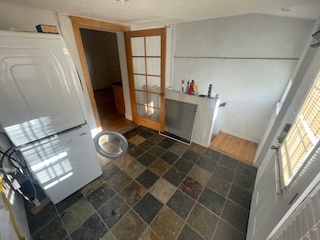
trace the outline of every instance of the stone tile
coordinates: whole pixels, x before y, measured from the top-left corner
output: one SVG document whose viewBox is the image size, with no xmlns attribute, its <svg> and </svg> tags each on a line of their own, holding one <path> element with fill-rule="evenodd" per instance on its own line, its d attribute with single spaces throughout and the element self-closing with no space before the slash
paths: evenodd
<svg viewBox="0 0 320 240">
<path fill-rule="evenodd" d="M 253 178 L 256 178 L 257 170 L 257 168 L 256 167 L 247 165 L 243 163 L 239 162 L 239 164 L 237 172 L 243 173 L 243 174 Z"/>
<path fill-rule="evenodd" d="M 91 193 L 97 189 L 105 183 L 103 179 L 100 177 L 99 177 L 82 188 L 81 191 L 82 195 L 86 197 L 87 196 Z"/>
<path fill-rule="evenodd" d="M 61 214 L 61 218 L 68 232 L 70 233 L 74 231 L 77 228 L 87 219 L 96 212 L 95 211 L 95 210 L 87 199 L 81 199 L 70 207 L 64 212 Z"/>
<path fill-rule="evenodd" d="M 236 160 L 228 156 L 224 155 L 223 154 L 219 161 L 219 164 L 229 168 L 232 169 L 236 169 L 238 165 L 239 162 Z"/>
<path fill-rule="evenodd" d="M 170 199 L 167 203 L 167 206 L 172 209 L 175 213 L 179 215 L 181 218 L 186 219 L 193 206 L 195 203 L 195 201 L 191 198 L 179 190 L 177 190 Z"/>
<path fill-rule="evenodd" d="M 181 156 L 187 151 L 188 147 L 186 144 L 183 144 L 178 142 L 176 143 L 171 147 L 170 146 L 169 151 L 179 156 Z"/>
<path fill-rule="evenodd" d="M 243 233 L 246 233 L 247 229 L 249 215 L 249 211 L 241 207 L 234 203 L 229 200 L 227 200 L 224 207 L 221 217 L 226 221 L 232 225 L 234 227 Z"/>
<path fill-rule="evenodd" d="M 224 203 L 225 203 L 225 198 L 211 190 L 207 188 L 205 188 L 200 197 L 198 201 L 200 203 L 210 210 L 214 213 L 218 215 L 220 215 L 222 211 Z"/>
<path fill-rule="evenodd" d="M 165 179 L 175 186 L 177 187 L 183 180 L 186 176 L 183 172 L 179 171 L 179 170 L 172 167 L 172 168 L 167 171 L 167 173 L 162 177 Z"/>
<path fill-rule="evenodd" d="M 147 139 L 152 136 L 153 136 L 153 133 L 152 133 L 148 131 L 144 131 L 143 133 L 139 134 L 141 136 L 146 139 Z"/>
<path fill-rule="evenodd" d="M 217 164 L 217 161 L 213 160 L 211 160 L 205 157 L 201 157 L 196 164 L 201 167 L 211 172 L 213 171 Z"/>
<path fill-rule="evenodd" d="M 229 199 L 243 207 L 249 210 L 251 210 L 250 209 L 252 194 L 234 185 L 232 185 L 230 192 L 228 196 Z"/>
<path fill-rule="evenodd" d="M 130 142 L 136 145 L 138 145 L 142 143 L 144 140 L 145 142 L 145 138 L 139 135 L 137 135 L 129 139 Z"/>
<path fill-rule="evenodd" d="M 140 175 L 141 173 L 147 169 L 145 166 L 136 160 L 133 160 L 129 166 L 127 168 L 123 169 L 124 172 L 133 179 L 134 179 Z"/>
<path fill-rule="evenodd" d="M 214 235 L 213 240 L 231 240 L 229 239 L 236 240 L 245 240 L 246 238 L 245 234 L 242 233 L 224 221 L 222 220 L 220 220 Z"/>
<path fill-rule="evenodd" d="M 196 163 L 200 157 L 200 155 L 191 150 L 187 150 L 182 156 L 184 158 L 194 163 Z"/>
<path fill-rule="evenodd" d="M 121 157 L 114 160 L 113 159 L 113 164 L 117 166 L 119 168 L 123 170 L 125 168 L 131 165 L 131 164 L 134 159 L 132 156 L 127 153 L 125 155 L 121 156 Z"/>
<path fill-rule="evenodd" d="M 111 228 L 126 214 L 129 209 L 129 207 L 120 197 L 116 196 L 109 201 L 109 202 L 99 209 L 98 213 L 109 228 Z"/>
<path fill-rule="evenodd" d="M 134 131 L 130 131 L 124 134 L 125 138 L 129 140 L 130 139 L 136 135 L 137 135 Z"/>
<path fill-rule="evenodd" d="M 190 151 L 191 150 L 195 152 L 200 155 L 203 155 L 207 148 L 204 147 L 195 143 L 191 143 L 190 147 Z"/>
<path fill-rule="evenodd" d="M 197 200 L 203 190 L 203 186 L 201 186 L 201 184 L 195 180 L 189 177 L 186 177 L 186 178 L 181 184 L 179 188 L 181 190 L 187 194 L 194 199 Z"/>
<path fill-rule="evenodd" d="M 235 170 L 234 169 L 230 169 L 226 167 L 219 164 L 218 164 L 214 170 L 213 173 L 214 175 L 218 175 L 227 180 L 231 182 L 232 182 L 235 174 Z"/>
<path fill-rule="evenodd" d="M 158 134 L 154 134 L 154 135 L 148 138 L 148 140 L 155 144 L 159 144 L 161 142 L 166 138 Z"/>
<path fill-rule="evenodd" d="M 161 239 L 171 240 L 175 240 L 178 236 L 179 233 L 182 228 L 184 223 L 182 219 L 181 219 L 173 212 L 168 207 L 164 206 L 154 220 L 151 225 L 151 227 L 155 232 Z"/>
<path fill-rule="evenodd" d="M 177 188 L 170 183 L 166 180 L 162 178 L 159 178 L 155 184 L 149 189 L 149 192 L 161 202 L 165 204 L 170 198 L 176 190 Z"/>
<path fill-rule="evenodd" d="M 117 240 L 114 236 L 111 231 L 108 231 L 103 237 L 98 240 Z"/>
<path fill-rule="evenodd" d="M 160 158 L 166 162 L 172 165 L 172 164 L 176 163 L 175 162 L 179 157 L 173 153 L 172 153 L 168 151 L 164 153 Z"/>
<path fill-rule="evenodd" d="M 128 141 L 128 150 L 130 150 L 136 146 L 132 143 Z"/>
<path fill-rule="evenodd" d="M 113 164 L 111 163 L 109 164 L 103 168 L 102 169 L 102 178 L 106 181 L 112 177 L 121 170 L 116 166 Z"/>
<path fill-rule="evenodd" d="M 147 170 L 144 171 L 140 176 L 136 178 L 136 181 L 140 183 L 141 185 L 147 189 L 149 189 L 159 178 L 159 176 L 158 176 L 152 172 L 147 169 Z"/>
<path fill-rule="evenodd" d="M 222 195 L 226 197 L 228 194 L 231 187 L 231 182 L 230 182 L 227 180 L 218 175 L 214 174 L 215 175 L 212 175 L 207 184 L 207 187 Z"/>
<path fill-rule="evenodd" d="M 60 219 L 60 218 L 57 217 L 47 225 L 44 227 L 39 231 L 35 233 L 32 237 L 33 240 L 37 240 L 48 239 L 56 240 L 65 239 L 63 238 L 67 237 L 67 233 Z"/>
<path fill-rule="evenodd" d="M 144 132 L 145 130 L 146 132 L 146 128 L 142 127 L 143 126 L 139 126 L 135 128 L 133 130 L 131 130 L 137 134 L 140 134 Z"/>
<path fill-rule="evenodd" d="M 83 198 L 83 196 L 80 191 L 77 191 L 71 195 L 57 204 L 56 203 L 56 207 L 59 213 L 61 213 L 69 207 L 79 200 Z"/>
<path fill-rule="evenodd" d="M 233 184 L 249 192 L 250 193 L 252 193 L 254 188 L 255 180 L 255 179 L 248 176 L 240 172 L 237 172 L 233 182 Z"/>
<path fill-rule="evenodd" d="M 208 148 L 203 155 L 205 157 L 209 159 L 214 161 L 218 161 L 221 158 L 222 154 L 213 150 Z"/>
<path fill-rule="evenodd" d="M 159 176 L 163 176 L 170 168 L 171 166 L 167 163 L 160 159 L 156 159 L 148 168 L 149 170 L 153 172 Z"/>
<path fill-rule="evenodd" d="M 190 214 L 187 220 L 187 223 L 192 227 L 199 233 L 201 234 L 201 236 L 208 240 L 212 238 L 214 231 L 218 222 L 219 218 L 208 210 L 197 203 Z"/>
<path fill-rule="evenodd" d="M 113 160 L 106 157 L 102 156 L 98 154 L 97 155 L 100 165 L 102 168 L 108 165 L 108 164 Z"/>
<path fill-rule="evenodd" d="M 140 144 L 139 147 L 140 147 L 145 150 L 147 151 L 154 147 L 155 145 L 155 144 L 147 140 L 146 140 Z"/>
<path fill-rule="evenodd" d="M 119 194 L 127 203 L 131 206 L 135 205 L 147 192 L 147 190 L 135 181 L 132 181 L 129 185 L 124 188 Z"/>
<path fill-rule="evenodd" d="M 192 177 L 195 180 L 199 182 L 202 186 L 206 186 L 206 185 L 209 180 L 211 176 L 211 173 L 208 171 L 196 165 L 189 171 L 188 176 Z"/>
<path fill-rule="evenodd" d="M 87 198 L 95 208 L 95 209 L 99 209 L 102 206 L 108 201 L 115 195 L 115 192 L 106 184 L 104 184 L 88 196 Z"/>
<path fill-rule="evenodd" d="M 150 153 L 155 156 L 158 157 L 160 157 L 165 151 L 166 153 L 166 149 L 158 145 L 156 145 L 151 149 L 149 150 L 149 154 Z"/>
<path fill-rule="evenodd" d="M 119 192 L 121 190 L 132 181 L 132 178 L 128 176 L 125 172 L 122 171 L 115 175 L 107 181 L 107 183 L 114 191 Z"/>
<path fill-rule="evenodd" d="M 78 228 L 71 234 L 71 238 L 74 239 L 87 239 L 89 240 L 98 239 L 102 237 L 106 234 L 108 230 L 100 218 L 97 214 L 94 214 L 88 219 Z M 50 239 L 52 238 L 47 238 Z"/>
<path fill-rule="evenodd" d="M 151 222 L 160 210 L 163 205 L 163 204 L 154 197 L 149 193 L 147 193 L 134 207 L 134 209 L 139 215 L 146 223 L 150 224 Z"/>
<path fill-rule="evenodd" d="M 178 240 L 203 240 L 203 238 L 197 233 L 187 224 L 185 224 L 184 227 L 181 232 L 178 238 Z"/>
<path fill-rule="evenodd" d="M 148 228 L 146 228 L 144 232 L 141 235 L 138 240 L 160 240 L 160 239 L 152 229 Z"/>
<path fill-rule="evenodd" d="M 138 161 L 147 167 L 154 161 L 156 160 L 156 157 L 152 155 L 147 152 L 145 153 L 137 159 Z"/>
<path fill-rule="evenodd" d="M 167 138 L 166 138 L 157 145 L 159 145 L 164 148 L 167 149 L 168 149 L 175 144 L 175 141 Z"/>
<path fill-rule="evenodd" d="M 29 227 L 30 233 L 32 234 L 44 226 L 49 222 L 58 216 L 58 214 L 53 204 L 51 203 L 47 206 L 37 215 L 36 216 L 32 215 L 30 211 L 27 211 L 27 216 Z"/>
<path fill-rule="evenodd" d="M 129 154 L 136 159 L 142 155 L 144 152 L 145 154 L 145 151 L 139 147 L 137 146 L 133 147 L 130 151 L 129 149 L 128 153 Z"/>
<path fill-rule="evenodd" d="M 194 165 L 193 163 L 183 158 L 180 158 L 179 160 L 175 162 L 174 167 L 178 169 L 186 174 L 188 174 L 188 173 L 190 170 Z"/>
<path fill-rule="evenodd" d="M 138 216 L 134 211 L 130 210 L 125 216 L 120 219 L 120 220 L 111 230 L 117 240 L 129 240 L 127 239 L 133 240 L 137 240 L 141 235 L 147 227 L 147 226 Z"/>
</svg>

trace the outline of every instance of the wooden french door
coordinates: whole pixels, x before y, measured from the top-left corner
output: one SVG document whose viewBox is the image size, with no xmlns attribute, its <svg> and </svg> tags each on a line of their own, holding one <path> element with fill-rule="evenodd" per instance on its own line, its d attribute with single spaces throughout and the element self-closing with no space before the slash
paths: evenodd
<svg viewBox="0 0 320 240">
<path fill-rule="evenodd" d="M 160 131 L 164 131 L 165 97 L 165 70 L 166 48 L 166 28 L 157 29 L 136 31 L 125 32 L 125 41 L 126 47 L 128 68 L 130 92 L 132 111 L 133 120 L 136 124 Z"/>
</svg>

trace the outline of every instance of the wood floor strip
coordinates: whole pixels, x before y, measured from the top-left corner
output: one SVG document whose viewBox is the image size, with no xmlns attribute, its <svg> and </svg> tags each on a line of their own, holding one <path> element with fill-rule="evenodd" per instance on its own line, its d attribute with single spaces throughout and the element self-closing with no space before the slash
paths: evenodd
<svg viewBox="0 0 320 240">
<path fill-rule="evenodd" d="M 214 137 L 212 142 L 209 147 L 214 150 L 229 156 L 235 159 L 250 165 L 253 165 L 253 162 L 258 145 L 258 144 L 253 142 L 236 137 L 222 132 L 221 132 L 216 136 Z"/>
</svg>

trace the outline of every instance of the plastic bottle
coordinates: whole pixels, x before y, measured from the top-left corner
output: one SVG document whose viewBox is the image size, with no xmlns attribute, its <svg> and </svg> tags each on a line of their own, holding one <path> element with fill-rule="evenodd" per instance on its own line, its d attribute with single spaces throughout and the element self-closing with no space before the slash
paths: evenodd
<svg viewBox="0 0 320 240">
<path fill-rule="evenodd" d="M 207 97 L 210 98 L 211 98 L 212 84 L 210 84 L 208 89 L 208 93 Z"/>
<path fill-rule="evenodd" d="M 193 95 L 193 94 L 194 80 L 192 80 L 189 87 L 188 92 L 189 95 Z"/>
<path fill-rule="evenodd" d="M 185 80 L 184 79 L 182 80 L 181 81 L 180 93 L 184 93 L 185 91 L 184 92 L 185 88 L 185 83 L 184 85 Z"/>
<path fill-rule="evenodd" d="M 188 80 L 186 89 L 185 93 L 188 94 L 189 88 L 189 82 Z"/>
</svg>

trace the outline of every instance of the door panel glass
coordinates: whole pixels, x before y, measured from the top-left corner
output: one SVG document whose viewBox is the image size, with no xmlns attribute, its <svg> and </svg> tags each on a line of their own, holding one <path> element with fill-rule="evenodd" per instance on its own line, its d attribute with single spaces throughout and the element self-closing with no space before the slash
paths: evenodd
<svg viewBox="0 0 320 240">
<path fill-rule="evenodd" d="M 145 92 L 146 88 L 146 76 L 136 75 L 134 75 L 134 79 L 135 89 L 138 90 L 144 90 Z"/>
<path fill-rule="evenodd" d="M 160 56 L 161 52 L 161 37 L 159 36 L 153 36 L 151 37 L 146 37 L 146 56 Z"/>
<path fill-rule="evenodd" d="M 151 30 L 144 30 L 125 33 L 126 43 L 130 45 L 131 51 L 128 55 L 132 59 L 128 59 L 130 63 L 132 62 L 129 80 L 130 78 L 130 87 L 135 88 L 131 90 L 134 95 L 132 105 L 136 107 L 136 111 L 133 111 L 133 116 L 135 123 L 147 127 L 163 131 L 164 127 L 164 119 L 162 115 L 164 111 L 161 106 L 164 96 L 159 96 L 163 88 L 163 79 L 162 73 L 165 69 L 165 59 L 162 55 L 162 47 L 166 48 L 165 45 L 166 41 L 165 34 L 165 29 L 155 29 Z"/>
<path fill-rule="evenodd" d="M 149 109 L 152 110 L 153 113 L 148 116 L 149 119 L 157 122 L 160 122 L 160 111 L 159 109 L 151 108 Z"/>
<path fill-rule="evenodd" d="M 160 93 L 160 88 L 161 78 L 159 77 L 148 76 L 147 79 L 148 91 Z"/>
<path fill-rule="evenodd" d="M 147 73 L 145 71 L 145 58 L 134 57 L 133 60 L 133 72 L 136 74 L 143 74 Z"/>
<path fill-rule="evenodd" d="M 147 58 L 147 74 L 154 75 L 160 75 L 161 71 L 161 63 L 160 58 Z"/>
<path fill-rule="evenodd" d="M 136 91 L 135 90 L 136 96 L 136 103 L 139 104 L 147 104 L 147 96 L 146 92 Z"/>
<path fill-rule="evenodd" d="M 160 98 L 159 94 L 148 93 L 148 101 L 150 106 L 153 107 L 160 108 Z"/>
<path fill-rule="evenodd" d="M 137 114 L 138 116 L 143 118 L 147 118 L 147 113 L 145 105 L 136 105 L 137 107 Z"/>
<path fill-rule="evenodd" d="M 132 55 L 135 56 L 145 56 L 144 39 L 143 37 L 136 37 L 131 39 L 132 49 Z"/>
</svg>

